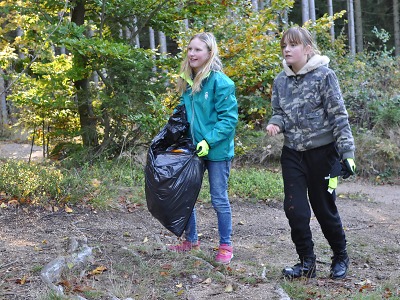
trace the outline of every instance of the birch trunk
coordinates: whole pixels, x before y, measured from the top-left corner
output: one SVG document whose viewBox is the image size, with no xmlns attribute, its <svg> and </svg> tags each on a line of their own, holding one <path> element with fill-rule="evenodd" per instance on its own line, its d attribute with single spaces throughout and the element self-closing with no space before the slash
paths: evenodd
<svg viewBox="0 0 400 300">
<path fill-rule="evenodd" d="M 395 54 L 396 56 L 400 56 L 400 29 L 399 10 L 399 5 L 398 0 L 393 0 L 394 21 L 394 31 L 395 49 Z"/>
<path fill-rule="evenodd" d="M 330 17 L 333 17 L 333 7 L 332 0 L 327 0 L 328 13 Z M 334 23 L 333 20 L 330 28 L 330 30 L 331 42 L 333 43 L 335 39 L 335 32 L 334 27 Z"/>
<path fill-rule="evenodd" d="M 309 0 L 309 17 L 313 22 L 313 24 L 316 20 L 315 3 L 315 1 L 313 0 Z"/>
<path fill-rule="evenodd" d="M 347 0 L 347 5 L 348 25 L 348 31 L 349 47 L 349 51 L 351 55 L 355 55 L 356 51 L 355 50 L 355 37 L 354 18 L 354 11 L 353 0 Z"/>
<path fill-rule="evenodd" d="M 309 19 L 309 4 L 308 0 L 302 0 L 302 22 L 303 24 L 307 22 Z"/>
<path fill-rule="evenodd" d="M 6 89 L 4 77 L 3 78 L 4 73 L 2 69 L 0 67 L 0 110 L 1 114 L 0 115 L 1 119 L 0 121 L 1 127 L 1 131 L 3 131 L 3 130 L 8 123 L 8 114 L 6 102 Z"/>
<path fill-rule="evenodd" d="M 356 44 L 356 48 L 357 52 L 362 52 L 363 50 L 363 34 L 362 15 L 361 4 L 361 0 L 355 0 L 354 5 L 355 3 L 355 20 Z"/>
</svg>

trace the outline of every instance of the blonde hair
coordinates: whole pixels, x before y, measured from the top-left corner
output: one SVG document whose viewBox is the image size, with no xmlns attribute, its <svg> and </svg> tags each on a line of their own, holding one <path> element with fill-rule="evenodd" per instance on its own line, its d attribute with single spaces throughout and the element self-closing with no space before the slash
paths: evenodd
<svg viewBox="0 0 400 300">
<path fill-rule="evenodd" d="M 198 38 L 207 45 L 207 48 L 210 54 L 209 58 L 206 62 L 201 70 L 195 74 L 189 64 L 189 60 L 186 49 L 186 55 L 181 65 L 180 74 L 181 75 L 178 80 L 177 87 L 178 92 L 181 94 L 187 89 L 187 82 L 185 79 L 190 78 L 193 80 L 192 91 L 193 94 L 201 90 L 201 84 L 203 80 L 208 76 L 210 71 L 222 71 L 222 64 L 218 54 L 218 48 L 216 40 L 213 34 L 209 32 L 203 32 L 195 35 L 190 39 L 189 44 L 193 39 Z"/>
<path fill-rule="evenodd" d="M 285 47 L 285 44 L 302 44 L 304 47 L 309 46 L 311 47 L 311 53 L 310 57 L 316 54 L 320 54 L 320 52 L 313 38 L 311 33 L 306 29 L 302 27 L 296 26 L 288 29 L 283 35 L 280 42 L 280 45 L 282 49 Z"/>
</svg>

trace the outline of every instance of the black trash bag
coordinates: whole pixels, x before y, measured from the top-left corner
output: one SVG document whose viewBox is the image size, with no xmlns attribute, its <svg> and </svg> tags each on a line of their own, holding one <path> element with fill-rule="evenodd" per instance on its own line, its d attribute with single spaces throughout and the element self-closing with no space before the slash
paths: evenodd
<svg viewBox="0 0 400 300">
<path fill-rule="evenodd" d="M 196 155 L 195 147 L 190 139 L 186 137 L 186 132 L 189 127 L 185 125 L 185 119 L 182 119 L 174 114 L 169 120 L 168 123 L 153 140 L 148 152 L 145 170 L 145 190 L 147 206 L 151 214 L 166 228 L 177 236 L 181 237 L 192 212 L 194 206 L 201 188 L 204 171 L 204 161 Z M 176 112 L 183 118 L 185 118 L 185 112 Z"/>
<path fill-rule="evenodd" d="M 173 115 L 169 118 L 168 122 L 157 135 L 153 139 L 150 148 L 156 153 L 160 151 L 165 151 L 166 149 L 174 144 L 185 136 L 189 127 L 189 122 L 187 121 L 186 114 L 185 106 L 183 105 L 177 107 Z"/>
</svg>

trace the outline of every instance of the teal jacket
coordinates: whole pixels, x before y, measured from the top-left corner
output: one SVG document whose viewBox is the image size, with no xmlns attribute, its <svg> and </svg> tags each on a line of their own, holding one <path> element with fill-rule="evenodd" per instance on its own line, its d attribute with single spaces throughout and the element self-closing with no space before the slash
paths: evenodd
<svg viewBox="0 0 400 300">
<path fill-rule="evenodd" d="M 188 120 L 190 124 L 189 130 L 189 134 L 192 140 L 195 145 L 202 140 L 206 140 L 210 147 L 208 155 L 203 158 L 207 160 L 216 161 L 232 160 L 234 153 L 234 143 L 235 129 L 238 122 L 238 108 L 235 93 L 235 86 L 233 81 L 223 73 L 218 71 L 211 71 L 208 77 L 203 80 L 201 91 L 192 96 L 191 81 L 188 79 L 188 89 L 182 94 L 179 105 L 185 105 Z"/>
</svg>

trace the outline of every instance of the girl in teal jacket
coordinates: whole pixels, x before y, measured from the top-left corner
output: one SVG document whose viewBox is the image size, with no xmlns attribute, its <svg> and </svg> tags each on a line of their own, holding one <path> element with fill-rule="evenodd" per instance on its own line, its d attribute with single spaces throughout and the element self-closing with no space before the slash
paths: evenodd
<svg viewBox="0 0 400 300">
<path fill-rule="evenodd" d="M 228 182 L 232 158 L 234 157 L 234 142 L 235 130 L 238 120 L 238 109 L 235 94 L 235 86 L 232 80 L 222 72 L 222 65 L 218 55 L 217 43 L 213 34 L 205 32 L 195 35 L 190 39 L 186 56 L 182 63 L 181 70 L 181 75 L 178 82 L 178 90 L 181 94 L 181 105 L 185 105 L 188 120 L 190 124 L 189 129 L 189 134 L 198 151 L 198 156 L 203 157 L 209 177 L 211 201 L 217 215 L 219 236 L 219 248 L 216 258 L 216 262 L 226 264 L 230 262 L 233 256 L 233 249 L 231 241 L 232 223 L 232 216 L 228 193 Z M 189 251 L 193 249 L 199 249 L 199 245 L 196 222 L 196 210 L 194 209 L 185 229 L 185 242 L 168 247 L 171 251 L 182 252 Z"/>
</svg>

